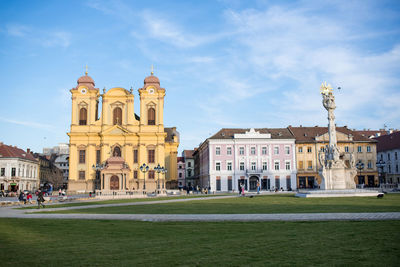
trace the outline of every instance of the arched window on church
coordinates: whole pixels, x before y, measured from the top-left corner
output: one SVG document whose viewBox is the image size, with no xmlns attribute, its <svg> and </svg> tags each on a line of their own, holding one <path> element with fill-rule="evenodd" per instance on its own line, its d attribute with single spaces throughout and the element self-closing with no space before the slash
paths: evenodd
<svg viewBox="0 0 400 267">
<path fill-rule="evenodd" d="M 155 109 L 153 108 L 149 108 L 148 111 L 148 125 L 155 125 Z"/>
<path fill-rule="evenodd" d="M 113 154 L 114 157 L 121 157 L 121 151 L 120 147 L 116 146 L 114 149 Z"/>
<path fill-rule="evenodd" d="M 122 109 L 118 107 L 116 107 L 113 111 L 113 124 L 116 125 L 121 125 L 122 123 Z"/>
<path fill-rule="evenodd" d="M 85 108 L 81 108 L 79 114 L 79 125 L 87 125 L 87 109 Z"/>
</svg>

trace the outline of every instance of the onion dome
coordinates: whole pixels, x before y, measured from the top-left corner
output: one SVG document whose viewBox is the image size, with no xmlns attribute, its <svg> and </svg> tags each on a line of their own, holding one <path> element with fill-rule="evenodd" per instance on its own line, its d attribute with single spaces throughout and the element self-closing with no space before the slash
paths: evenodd
<svg viewBox="0 0 400 267">
<path fill-rule="evenodd" d="M 85 85 L 90 86 L 90 85 L 94 87 L 95 85 L 94 81 L 91 77 L 87 75 L 87 71 L 85 75 L 80 77 L 77 81 L 78 85 Z"/>
<path fill-rule="evenodd" d="M 159 81 L 158 77 L 154 76 L 153 73 L 152 74 L 144 79 L 144 88 L 148 87 L 148 86 L 152 85 L 158 88 L 160 87 L 160 79 Z"/>
<path fill-rule="evenodd" d="M 78 86 L 83 85 L 85 85 L 89 87 L 94 87 L 95 85 L 94 80 L 89 76 L 88 75 L 88 67 L 86 64 L 86 68 L 85 75 L 80 77 L 77 81 L 78 85 Z"/>
</svg>

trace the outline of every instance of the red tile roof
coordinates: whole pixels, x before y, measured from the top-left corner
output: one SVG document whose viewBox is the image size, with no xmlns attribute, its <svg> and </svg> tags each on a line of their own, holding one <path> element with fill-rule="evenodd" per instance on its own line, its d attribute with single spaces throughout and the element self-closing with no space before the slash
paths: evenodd
<svg viewBox="0 0 400 267">
<path fill-rule="evenodd" d="M 270 133 L 271 135 L 271 139 L 294 139 L 293 135 L 290 132 L 287 128 L 256 128 L 255 131 L 260 133 L 263 134 Z M 251 130 L 248 128 L 223 128 L 215 134 L 208 139 L 232 139 L 234 138 L 234 134 L 243 134 Z"/>
<path fill-rule="evenodd" d="M 185 158 L 193 158 L 193 152 L 194 154 L 195 150 L 185 150 L 183 151 L 184 157 Z"/>
<path fill-rule="evenodd" d="M 298 142 L 302 143 L 307 142 L 315 142 L 315 138 L 316 136 L 320 136 L 327 133 L 328 131 L 328 127 L 321 127 L 317 126 L 313 127 L 295 127 L 289 126 L 288 129 L 292 132 L 296 139 L 296 143 Z M 346 127 L 336 127 L 336 131 L 345 134 L 349 135 L 350 133 L 353 137 L 353 141 L 360 142 L 374 142 L 374 140 L 367 138 L 369 137 L 363 136 L 356 131 L 351 130 Z"/>
<path fill-rule="evenodd" d="M 399 131 L 391 134 L 382 136 L 376 138 L 374 139 L 378 141 L 377 146 L 377 152 L 379 152 L 396 149 L 400 149 L 400 131 Z"/>
<path fill-rule="evenodd" d="M 391 133 L 387 130 L 382 129 L 378 130 L 356 130 L 354 131 L 364 136 L 369 138 L 373 138 L 381 136 L 390 134 Z M 397 130 L 393 130 L 394 132 L 399 131 Z"/>
<path fill-rule="evenodd" d="M 0 142 L 0 158 L 19 158 L 33 161 L 37 161 L 33 156 L 31 153 L 26 152 L 23 150 L 15 146 L 12 146 L 6 145 Z"/>
</svg>

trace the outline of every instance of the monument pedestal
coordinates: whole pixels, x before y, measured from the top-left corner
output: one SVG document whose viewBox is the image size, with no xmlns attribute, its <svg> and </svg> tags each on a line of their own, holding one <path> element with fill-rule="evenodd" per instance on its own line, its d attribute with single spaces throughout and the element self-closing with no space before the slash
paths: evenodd
<svg viewBox="0 0 400 267">
<path fill-rule="evenodd" d="M 376 197 L 381 194 L 384 194 L 375 190 L 357 189 L 344 189 L 342 190 L 299 190 L 299 192 L 294 196 L 296 197 L 307 198 L 319 198 L 324 197 L 322 198 L 333 197 Z"/>
<path fill-rule="evenodd" d="M 326 166 L 328 167 L 323 166 L 319 173 L 322 178 L 322 182 L 320 188 L 324 190 L 336 190 L 353 189 L 357 188 L 355 183 L 354 178 L 357 172 L 354 168 L 345 168 L 344 164 L 340 161 L 339 160 L 338 164 L 333 164 L 333 166 Z"/>
</svg>

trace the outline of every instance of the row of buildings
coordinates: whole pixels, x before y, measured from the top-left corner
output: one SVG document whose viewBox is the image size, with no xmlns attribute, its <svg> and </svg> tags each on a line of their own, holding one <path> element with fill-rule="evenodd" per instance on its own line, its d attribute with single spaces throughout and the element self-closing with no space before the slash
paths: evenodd
<svg viewBox="0 0 400 267">
<path fill-rule="evenodd" d="M 62 152 L 65 154 L 55 154 L 60 152 L 54 152 L 48 153 L 44 148 L 44 153 L 41 154 L 32 152 L 29 148 L 26 151 L 18 147 L 4 144 L 5 143 L 0 142 L 0 190 L 15 192 L 22 190 L 34 191 L 44 186 L 50 185 L 56 188 L 66 188 L 67 184 L 68 175 L 64 168 L 68 169 L 68 162 L 60 160 L 68 155 L 68 151 Z"/>
<path fill-rule="evenodd" d="M 127 191 L 161 191 L 166 189 L 188 186 L 208 188 L 212 191 L 237 191 L 240 186 L 244 186 L 246 190 L 255 190 L 259 186 L 264 190 L 282 189 L 289 190 L 300 188 L 316 188 L 321 181 L 318 172 L 321 165 L 317 157 L 328 142 L 328 127 L 299 127 L 248 129 L 223 129 L 204 141 L 194 150 L 185 150 L 178 158 L 179 133 L 175 127 L 164 127 L 164 99 L 167 91 L 160 86 L 160 80 L 152 74 L 144 79 L 143 86 L 138 89 L 140 103 L 140 114 L 135 114 L 134 109 L 135 96 L 132 88 L 128 90 L 118 87 L 100 90 L 95 87 L 95 81 L 86 73 L 77 80 L 77 85 L 70 90 L 72 102 L 69 144 L 49 149 L 44 149 L 44 154 L 39 155 L 13 147 L 0 151 L 0 184 L 2 189 L 12 190 L 21 189 L 34 189 L 35 185 L 46 181 L 58 186 L 68 186 L 69 192 L 88 192 L 99 191 L 103 193 L 119 191 L 123 194 Z M 379 139 L 369 138 L 376 133 L 350 130 L 346 127 L 337 127 L 337 138 L 342 158 L 349 164 L 354 160 L 359 162 L 360 169 L 355 182 L 361 186 L 375 186 L 384 182 L 398 183 L 398 152 L 386 153 L 387 149 L 398 149 L 398 141 L 382 139 L 382 143 L 387 144 L 383 151 L 379 150 Z M 398 136 L 393 133 L 392 137 L 397 140 Z M 378 170 L 386 175 L 380 177 Z"/>
<path fill-rule="evenodd" d="M 244 186 L 247 191 L 256 190 L 259 185 L 262 190 L 272 190 L 276 189 L 291 190 L 305 188 L 317 188 L 321 181 L 319 174 L 319 169 L 322 165 L 319 161 L 319 153 L 324 152 L 326 146 L 329 142 L 328 127 L 296 127 L 290 126 L 286 128 L 238 129 L 223 129 L 201 143 L 199 147 L 194 150 L 184 150 L 178 161 L 178 173 L 181 169 L 179 183 L 183 186 L 197 186 L 209 188 L 213 191 L 237 191 L 240 186 Z M 400 184 L 399 166 L 400 132 L 384 131 L 358 131 L 349 129 L 345 127 L 337 127 L 337 139 L 341 157 L 349 168 L 353 159 L 357 164 L 358 172 L 354 182 L 360 187 L 374 187 L 384 184 Z M 187 164 L 192 164 L 193 176 L 187 176 Z"/>
</svg>

